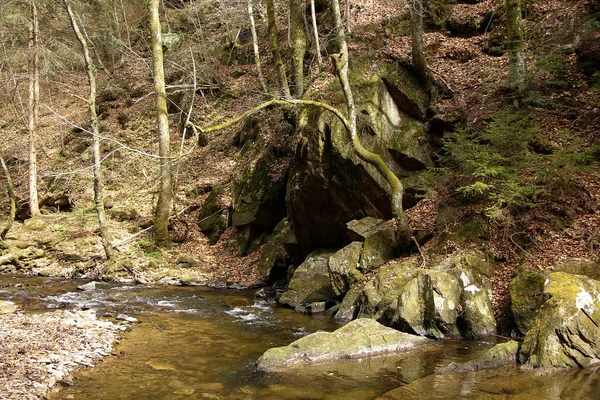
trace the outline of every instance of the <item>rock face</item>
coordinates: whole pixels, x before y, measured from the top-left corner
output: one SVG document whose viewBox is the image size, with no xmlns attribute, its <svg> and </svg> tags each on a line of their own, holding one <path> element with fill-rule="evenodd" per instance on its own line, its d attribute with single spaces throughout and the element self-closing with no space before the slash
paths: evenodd
<svg viewBox="0 0 600 400">
<path fill-rule="evenodd" d="M 368 216 L 388 220 L 391 216 L 389 190 L 389 185 L 374 168 L 357 157 L 341 123 L 328 112 L 313 108 L 302 110 L 298 116 L 290 175 L 287 187 L 287 212 L 300 245 L 309 245 L 315 247 L 343 246 L 350 242 L 346 232 L 346 223 L 354 219 L 358 220 Z M 373 59 L 357 60 L 353 79 L 360 83 L 360 90 L 356 91 L 357 114 L 359 115 L 359 134 L 364 147 L 379 154 L 393 172 L 400 176 L 405 177 L 431 164 L 422 123 L 410 115 L 421 116 L 424 112 L 421 106 L 423 95 L 417 85 L 400 86 L 397 65 L 381 65 L 381 76 L 371 75 L 368 82 L 364 82 L 365 72 L 360 70 L 360 65 L 371 65 Z"/>
<path fill-rule="evenodd" d="M 201 232 L 205 233 L 209 237 L 211 244 L 216 243 L 221 235 L 227 227 L 227 205 L 223 203 L 221 198 L 224 191 L 222 187 L 216 187 L 211 192 L 200 209 L 198 215 L 198 224 Z"/>
<path fill-rule="evenodd" d="M 520 362 L 532 367 L 564 367 L 585 366 L 600 362 L 600 282 L 580 275 L 572 275 L 562 272 L 556 272 L 548 275 L 544 287 L 543 293 L 546 300 L 541 307 L 531 328 L 526 334 L 520 355 Z"/>
<path fill-rule="evenodd" d="M 258 369 L 262 371 L 273 371 L 279 369 L 344 358 L 358 358 L 403 351 L 430 343 L 429 339 L 400 332 L 382 325 L 370 319 L 358 319 L 331 333 L 325 332 L 317 332 L 300 339 L 284 347 L 274 348 L 266 351 L 258 361 Z"/>
<path fill-rule="evenodd" d="M 439 338 L 447 337 L 460 338 L 476 338 L 488 336 L 496 331 L 491 301 L 491 286 L 488 278 L 480 272 L 482 261 L 479 257 L 466 255 L 451 258 L 430 269 L 416 269 L 419 261 L 416 257 L 381 268 L 374 276 L 361 287 L 356 286 L 347 293 L 335 318 L 345 321 L 355 316 L 375 319 L 380 322 L 410 333 Z"/>
<path fill-rule="evenodd" d="M 290 282 L 287 290 L 281 297 L 279 301 L 281 303 L 297 309 L 301 309 L 312 303 L 319 302 L 328 301 L 334 298 L 335 294 L 330 281 L 328 264 L 330 256 L 335 252 L 326 250 L 321 250 L 311 253 L 303 263 L 296 269 Z"/>
<path fill-rule="evenodd" d="M 544 300 L 543 297 L 544 283 L 545 279 L 541 273 L 527 270 L 524 268 L 519 268 L 515 277 L 510 284 L 510 295 L 512 312 L 519 331 L 524 335 L 531 327 L 535 319 L 537 312 Z"/>
</svg>

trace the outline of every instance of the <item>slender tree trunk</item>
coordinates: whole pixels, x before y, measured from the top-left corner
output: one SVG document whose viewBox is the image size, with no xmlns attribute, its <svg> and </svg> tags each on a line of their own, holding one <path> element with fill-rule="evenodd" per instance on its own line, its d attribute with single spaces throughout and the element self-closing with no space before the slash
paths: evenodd
<svg viewBox="0 0 600 400">
<path fill-rule="evenodd" d="M 251 30 L 253 41 L 253 47 L 254 51 L 255 61 L 260 82 L 265 94 L 268 94 L 268 88 L 262 72 L 261 62 L 255 23 L 253 11 L 253 0 L 248 0 L 248 12 L 251 26 Z"/>
<path fill-rule="evenodd" d="M 99 232 L 102 244 L 107 260 L 111 258 L 113 254 L 112 246 L 110 241 L 105 222 L 105 216 L 103 200 L 103 186 L 100 151 L 100 141 L 98 125 L 98 120 L 96 112 L 96 92 L 95 69 L 89 53 L 87 42 L 80 30 L 73 12 L 67 0 L 63 0 L 71 22 L 72 27 L 82 47 L 88 78 L 90 89 L 90 96 L 88 102 L 88 106 L 93 136 L 92 147 L 94 164 L 93 169 L 94 195 L 95 207 L 99 225 Z"/>
<path fill-rule="evenodd" d="M 351 33 L 351 0 L 346 0 L 346 29 L 347 33 Z"/>
<path fill-rule="evenodd" d="M 346 101 L 349 125 L 348 129 L 353 146 L 359 157 L 368 163 L 374 166 L 390 185 L 391 191 L 391 207 L 392 213 L 398 224 L 397 233 L 398 246 L 403 250 L 408 250 L 411 243 L 411 233 L 402 207 L 403 189 L 403 185 L 396 175 L 392 172 L 379 155 L 368 150 L 363 147 L 358 136 L 356 110 L 352 92 L 348 76 L 349 60 L 348 47 L 342 23 L 339 0 L 332 0 L 339 49 L 341 53 L 334 58 L 339 78 Z"/>
<path fill-rule="evenodd" d="M 160 184 L 158 192 L 158 199 L 155 213 L 154 228 L 155 239 L 158 245 L 168 247 L 171 245 L 171 241 L 168 230 L 168 222 L 171 202 L 172 200 L 172 179 L 170 155 L 170 141 L 164 73 L 161 28 L 159 14 L 159 6 L 160 0 L 149 0 L 150 25 L 152 40 L 153 68 L 153 72 L 156 100 L 157 121 L 159 140 L 160 170 Z"/>
<path fill-rule="evenodd" d="M 322 59 L 320 45 L 318 29 L 316 16 L 315 5 L 315 0 L 310 0 L 311 4 L 311 15 L 313 31 L 314 35 L 315 47 L 319 68 L 321 68 L 322 64 Z"/>
<path fill-rule="evenodd" d="M 37 189 L 37 165 L 36 140 L 36 133 L 38 122 L 39 94 L 39 67 L 38 44 L 38 35 L 39 31 L 36 5 L 32 0 L 31 5 L 31 22 L 29 40 L 29 45 L 31 60 L 30 60 L 29 83 L 28 124 L 29 138 L 29 205 L 31 217 L 36 217 L 41 215 L 39 207 L 39 203 Z"/>
<path fill-rule="evenodd" d="M 294 93 L 296 98 L 301 98 L 304 92 L 304 57 L 306 53 L 306 38 L 303 14 L 304 4 L 304 0 L 289 0 L 289 7 L 291 16 L 290 20 L 293 54 L 293 70 L 294 84 L 295 88 Z"/>
<path fill-rule="evenodd" d="M 277 32 L 277 28 L 275 14 L 274 0 L 267 0 L 266 2 L 269 38 L 273 56 L 274 62 L 279 73 L 280 85 L 283 94 L 286 99 L 291 99 L 291 94 L 288 83 L 286 71 L 281 57 L 280 48 Z"/>
<path fill-rule="evenodd" d="M 410 8 L 412 32 L 412 59 L 416 74 L 421 84 L 425 89 L 428 95 L 429 108 L 435 103 L 436 95 L 436 90 L 433 81 L 430 69 L 427 63 L 424 47 L 424 0 L 413 0 Z"/>
<path fill-rule="evenodd" d="M 7 184 L 7 191 L 9 196 L 10 204 L 10 211 L 9 218 L 5 225 L 0 232 L 0 240 L 4 240 L 12 225 L 15 219 L 16 213 L 16 199 L 14 187 L 8 168 L 2 156 L 0 156 L 0 162 L 6 178 Z"/>
<path fill-rule="evenodd" d="M 509 56 L 509 67 L 510 85 L 513 91 L 520 97 L 524 96 L 526 89 L 526 69 L 524 49 L 524 38 L 521 20 L 521 0 L 506 0 L 507 32 Z"/>
</svg>

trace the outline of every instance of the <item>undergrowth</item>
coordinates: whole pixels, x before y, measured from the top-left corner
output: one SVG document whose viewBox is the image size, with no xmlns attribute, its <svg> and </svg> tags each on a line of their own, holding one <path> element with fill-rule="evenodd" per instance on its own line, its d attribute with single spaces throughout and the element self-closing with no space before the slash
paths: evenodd
<svg viewBox="0 0 600 400">
<path fill-rule="evenodd" d="M 542 135 L 539 127 L 532 122 L 527 112 L 503 109 L 492 117 L 491 121 L 482 134 L 465 129 L 457 131 L 452 140 L 445 143 L 443 148 L 442 165 L 458 181 L 456 191 L 466 202 L 484 202 L 486 215 L 491 219 L 500 220 L 514 213 L 518 210 L 531 209 L 547 204 L 559 191 L 562 198 L 573 190 L 573 177 L 589 172 L 594 162 L 594 153 L 598 148 L 584 148 L 582 143 L 568 131 L 562 131 L 559 138 L 563 146 L 551 145 Z"/>
</svg>

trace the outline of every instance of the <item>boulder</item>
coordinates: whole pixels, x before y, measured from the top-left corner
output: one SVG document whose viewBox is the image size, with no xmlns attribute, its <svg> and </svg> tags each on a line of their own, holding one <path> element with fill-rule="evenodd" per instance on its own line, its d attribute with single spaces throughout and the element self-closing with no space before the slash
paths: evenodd
<svg viewBox="0 0 600 400">
<path fill-rule="evenodd" d="M 583 366 L 594 364 L 600 362 L 600 282 L 580 275 L 573 275 L 562 272 L 556 272 L 548 275 L 544 285 L 543 296 L 547 299 L 542 305 L 532 326 L 526 334 L 519 357 L 521 363 L 532 367 L 557 368 Z"/>
<path fill-rule="evenodd" d="M 544 283 L 545 279 L 541 272 L 535 271 L 530 271 L 523 267 L 519 267 L 514 279 L 510 282 L 510 293 L 511 307 L 518 330 L 524 335 L 531 328 L 540 307 L 544 300 L 543 297 Z"/>
<path fill-rule="evenodd" d="M 352 242 L 352 243 L 333 254 L 329 259 L 329 271 L 331 283 L 334 293 L 338 296 L 345 294 L 353 286 L 362 279 L 362 273 L 358 270 L 359 262 L 361 258 L 361 251 L 363 248 L 363 243 L 359 242 Z"/>
<path fill-rule="evenodd" d="M 286 276 L 287 267 L 291 261 L 285 246 L 292 246 L 297 243 L 289 221 L 285 218 L 275 227 L 272 234 L 267 238 L 260 257 L 258 261 L 258 271 L 264 279 L 277 280 Z"/>
<path fill-rule="evenodd" d="M 420 260 L 416 256 L 380 269 L 362 287 L 357 296 L 355 287 L 351 289 L 344 299 L 338 312 L 340 320 L 346 320 L 351 316 L 371 318 L 407 332 L 437 338 L 447 337 L 471 339 L 488 336 L 496 331 L 491 299 L 491 285 L 489 279 L 480 271 L 488 271 L 480 257 L 469 255 L 448 258 L 431 269 L 416 269 Z"/>
<path fill-rule="evenodd" d="M 5 314 L 11 314 L 15 313 L 18 309 L 18 307 L 14 302 L 10 301 L 8 301 L 0 300 L 0 315 Z"/>
<path fill-rule="evenodd" d="M 266 351 L 258 361 L 258 369 L 262 371 L 273 371 L 288 367 L 293 367 L 339 359 L 356 358 L 361 358 L 384 354 L 404 351 L 431 343 L 429 339 L 400 332 L 382 325 L 370 319 L 358 319 L 347 324 L 334 332 L 317 332 L 302 338 L 284 347 L 274 348 Z"/>
<path fill-rule="evenodd" d="M 223 200 L 224 191 L 224 187 L 215 187 L 213 189 L 205 200 L 198 213 L 198 224 L 200 231 L 208 236 L 211 244 L 215 244 L 227 227 L 227 216 L 228 206 Z"/>
<path fill-rule="evenodd" d="M 480 370 L 497 368 L 506 365 L 514 365 L 517 363 L 518 355 L 521 344 L 516 341 L 512 340 L 505 343 L 498 344 L 486 352 L 483 356 L 478 359 L 462 363 L 457 363 L 453 362 L 446 367 L 435 371 L 439 374 L 450 372 L 468 372 Z"/>
<path fill-rule="evenodd" d="M 96 289 L 96 286 L 97 282 L 95 281 L 93 281 L 83 285 L 77 286 L 77 289 L 81 291 L 92 291 Z"/>
<path fill-rule="evenodd" d="M 348 236 L 352 239 L 363 243 L 357 268 L 364 273 L 389 261 L 394 257 L 395 238 L 395 229 L 385 221 L 375 218 L 367 217 L 360 220 L 352 220 L 347 224 L 348 232 Z"/>
<path fill-rule="evenodd" d="M 335 293 L 332 287 L 329 275 L 329 259 L 336 251 L 326 250 L 318 250 L 311 253 L 306 259 L 294 272 L 288 287 L 287 291 L 283 293 L 279 300 L 280 303 L 298 309 L 302 309 L 312 303 L 324 301 L 328 301 L 336 297 Z"/>
</svg>

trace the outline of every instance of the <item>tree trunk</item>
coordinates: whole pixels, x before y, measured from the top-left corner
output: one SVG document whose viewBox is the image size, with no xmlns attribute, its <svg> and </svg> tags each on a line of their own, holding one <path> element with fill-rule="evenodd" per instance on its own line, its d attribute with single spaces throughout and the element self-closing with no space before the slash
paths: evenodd
<svg viewBox="0 0 600 400">
<path fill-rule="evenodd" d="M 15 219 L 16 213 L 16 199 L 14 187 L 9 171 L 5 162 L 2 156 L 0 156 L 0 162 L 6 178 L 7 184 L 7 190 L 10 202 L 10 211 L 9 218 L 5 225 L 0 232 L 0 240 L 4 240 L 12 225 Z"/>
<path fill-rule="evenodd" d="M 36 133 L 38 122 L 39 94 L 39 66 L 38 43 L 38 33 L 39 33 L 36 4 L 32 0 L 31 5 L 31 22 L 29 40 L 29 45 L 31 60 L 30 60 L 29 83 L 28 124 L 29 138 L 29 206 L 31 217 L 36 217 L 41 215 L 39 207 L 39 203 L 37 189 L 37 166 L 36 141 Z"/>
<path fill-rule="evenodd" d="M 318 29 L 316 16 L 315 5 L 315 0 L 310 0 L 311 4 L 311 16 L 314 36 L 315 46 L 315 50 L 317 57 L 319 67 L 320 69 L 322 65 L 322 61 L 320 45 Z"/>
<path fill-rule="evenodd" d="M 160 183 L 158 193 L 158 199 L 155 212 L 154 229 L 155 240 L 158 245 L 168 247 L 171 245 L 171 241 L 168 230 L 168 222 L 171 202 L 172 200 L 172 179 L 170 153 L 170 141 L 164 73 L 161 28 L 159 14 L 159 0 L 149 0 L 150 25 L 152 40 L 153 68 L 153 74 L 156 98 L 157 123 L 159 139 L 160 173 Z"/>
<path fill-rule="evenodd" d="M 419 80 L 426 90 L 430 98 L 430 102 L 435 101 L 432 97 L 432 90 L 433 86 L 430 71 L 426 59 L 424 47 L 424 24 L 423 19 L 424 13 L 423 0 L 413 0 L 410 8 L 412 27 L 412 59 L 416 74 Z"/>
<path fill-rule="evenodd" d="M 294 84 L 295 88 L 294 93 L 296 98 L 301 98 L 304 92 L 304 57 L 306 53 L 306 37 L 303 13 L 304 5 L 304 0 L 289 0 L 289 7 L 291 16 L 290 20 L 293 54 L 293 69 Z"/>
<path fill-rule="evenodd" d="M 98 120 L 96 112 L 96 93 L 95 70 L 93 63 L 90 56 L 86 40 L 80 30 L 68 0 L 63 0 L 71 22 L 72 27 L 82 47 L 88 78 L 90 89 L 90 96 L 88 102 L 88 106 L 93 137 L 92 148 L 94 162 L 93 167 L 94 197 L 95 205 L 99 226 L 99 232 L 102 244 L 107 260 L 111 258 L 113 254 L 112 246 L 110 241 L 105 222 L 105 216 L 103 200 L 103 186 L 100 151 L 100 141 L 98 125 Z"/>
<path fill-rule="evenodd" d="M 346 0 L 346 29 L 347 33 L 351 33 L 351 0 Z M 339 10 L 339 6 L 338 4 L 338 8 Z"/>
<path fill-rule="evenodd" d="M 332 0 L 332 3 L 337 34 L 338 45 L 340 49 L 340 54 L 333 58 L 346 101 L 348 116 L 349 127 L 347 127 L 354 148 L 358 156 L 366 162 L 374 166 L 390 185 L 391 191 L 391 207 L 392 213 L 398 224 L 397 231 L 398 246 L 404 251 L 409 249 L 411 242 L 411 233 L 402 207 L 403 185 L 396 175 L 392 172 L 379 155 L 368 150 L 363 147 L 358 136 L 356 120 L 357 121 L 355 105 L 351 88 L 348 76 L 349 60 L 348 47 L 342 23 L 339 0 Z"/>
<path fill-rule="evenodd" d="M 274 0 L 267 0 L 266 2 L 269 38 L 272 51 L 273 59 L 279 74 L 280 84 L 281 89 L 283 92 L 284 98 L 291 99 L 291 95 L 288 83 L 286 71 L 281 57 L 279 41 L 278 40 L 275 13 Z"/>
<path fill-rule="evenodd" d="M 253 0 L 248 0 L 248 12 L 251 26 L 251 30 L 253 41 L 253 47 L 254 51 L 255 61 L 260 82 L 265 94 L 268 94 L 268 88 L 262 72 L 259 48 L 253 11 Z"/>
<path fill-rule="evenodd" d="M 506 0 L 507 31 L 509 58 L 509 81 L 511 89 L 520 97 L 524 96 L 526 89 L 526 70 L 524 50 L 524 38 L 521 21 L 521 0 Z"/>
</svg>

